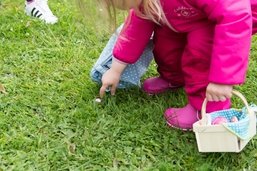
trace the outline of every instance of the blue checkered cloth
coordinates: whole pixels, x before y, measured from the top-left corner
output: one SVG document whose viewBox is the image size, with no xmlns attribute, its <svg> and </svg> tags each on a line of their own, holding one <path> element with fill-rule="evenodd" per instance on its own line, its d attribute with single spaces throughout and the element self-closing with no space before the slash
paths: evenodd
<svg viewBox="0 0 257 171">
<path fill-rule="evenodd" d="M 232 108 L 232 109 L 223 110 L 210 113 L 209 114 L 210 117 L 212 122 L 215 118 L 222 116 L 220 117 L 225 117 L 229 122 L 235 116 L 237 117 L 238 121 L 239 122 L 231 122 L 223 123 L 224 128 L 225 127 L 239 138 L 244 140 L 249 138 L 249 127 L 250 121 L 249 114 L 246 113 L 246 109 L 244 108 L 241 110 Z"/>
<path fill-rule="evenodd" d="M 152 52 L 153 48 L 153 44 L 152 40 L 149 40 L 149 42 L 147 46 L 137 62 L 133 64 L 129 64 L 122 73 L 118 87 L 119 88 L 128 88 L 134 86 L 141 86 L 140 80 L 143 75 L 147 70 L 153 58 L 153 54 Z M 117 33 L 114 33 L 109 40 L 106 46 L 103 50 L 99 58 L 94 65 L 91 71 L 90 75 L 92 80 L 100 84 L 102 83 L 101 80 L 102 76 L 111 66 L 113 58 L 113 49 L 115 45 L 118 35 L 122 28 L 122 26 L 121 26 L 117 29 Z"/>
</svg>

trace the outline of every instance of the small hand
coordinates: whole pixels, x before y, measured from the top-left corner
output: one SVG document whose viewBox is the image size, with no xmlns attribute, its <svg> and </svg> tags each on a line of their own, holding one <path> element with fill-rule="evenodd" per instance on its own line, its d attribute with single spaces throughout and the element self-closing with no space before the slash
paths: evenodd
<svg viewBox="0 0 257 171">
<path fill-rule="evenodd" d="M 110 69 L 103 74 L 102 79 L 102 85 L 99 92 L 101 98 L 103 98 L 103 97 L 105 94 L 106 89 L 110 88 L 111 94 L 114 95 L 120 79 L 120 73 L 115 72 L 112 68 Z"/>
<path fill-rule="evenodd" d="M 214 101 L 216 102 L 221 101 L 225 101 L 225 100 L 230 98 L 232 97 L 232 93 L 233 85 L 227 85 L 221 84 L 209 83 L 206 90 L 206 97 L 208 101 Z"/>
</svg>

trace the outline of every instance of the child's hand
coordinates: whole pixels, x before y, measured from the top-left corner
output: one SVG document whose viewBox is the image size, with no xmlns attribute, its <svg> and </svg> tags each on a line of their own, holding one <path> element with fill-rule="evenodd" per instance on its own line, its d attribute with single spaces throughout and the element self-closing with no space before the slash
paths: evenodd
<svg viewBox="0 0 257 171">
<path fill-rule="evenodd" d="M 209 83 L 206 90 L 206 97 L 208 101 L 216 101 L 214 102 L 222 101 L 226 101 L 224 100 L 228 99 L 232 97 L 232 92 L 233 86 L 231 85 L 225 85 L 221 84 Z"/>
<path fill-rule="evenodd" d="M 114 58 L 112 64 L 111 68 L 104 73 L 102 77 L 102 86 L 99 93 L 100 94 L 100 98 L 103 98 L 104 95 L 106 90 L 110 88 L 111 94 L 114 95 L 117 87 L 119 83 L 120 78 L 122 73 L 126 67 L 128 65 L 125 63 L 123 63 L 119 61 Z"/>
<path fill-rule="evenodd" d="M 117 72 L 111 68 L 111 69 L 108 70 L 103 74 L 102 79 L 102 88 L 101 86 L 99 94 L 102 99 L 105 93 L 106 89 L 110 88 L 111 94 L 114 95 L 120 79 L 120 74 L 121 73 Z"/>
</svg>

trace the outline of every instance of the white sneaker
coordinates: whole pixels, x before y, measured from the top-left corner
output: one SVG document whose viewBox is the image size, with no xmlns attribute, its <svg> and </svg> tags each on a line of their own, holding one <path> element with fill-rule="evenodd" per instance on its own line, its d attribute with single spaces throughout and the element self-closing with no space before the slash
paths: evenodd
<svg viewBox="0 0 257 171">
<path fill-rule="evenodd" d="M 54 24 L 58 22 L 58 18 L 54 15 L 53 14 L 49 7 L 47 3 L 47 0 L 35 0 L 33 1 L 28 3 L 26 0 L 25 5 L 25 13 L 30 16 L 39 18 L 39 19 L 44 21 L 48 24 Z"/>
</svg>

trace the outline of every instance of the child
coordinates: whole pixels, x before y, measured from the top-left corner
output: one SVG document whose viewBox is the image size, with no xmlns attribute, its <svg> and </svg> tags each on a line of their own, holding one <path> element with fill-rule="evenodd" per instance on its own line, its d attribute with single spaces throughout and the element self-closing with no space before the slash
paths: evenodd
<svg viewBox="0 0 257 171">
<path fill-rule="evenodd" d="M 111 68 L 102 76 L 102 86 L 100 89 L 100 96 L 103 97 L 106 89 L 111 88 L 111 94 L 114 94 L 122 73 L 128 64 L 135 63 L 143 51 L 153 32 L 154 51 L 153 51 L 155 60 L 158 66 L 159 77 L 151 78 L 146 80 L 143 85 L 143 89 L 148 93 L 158 93 L 166 90 L 180 87 L 184 87 L 188 98 L 188 104 L 182 108 L 170 108 L 165 111 L 164 115 L 168 125 L 182 129 L 192 129 L 192 124 L 198 120 L 198 110 L 199 112 L 205 96 L 209 102 L 207 106 L 207 112 L 230 108 L 230 100 L 232 93 L 233 85 L 242 84 L 245 80 L 251 41 L 251 35 L 257 31 L 256 20 L 257 0 L 229 0 L 225 1 L 217 0 L 187 0 L 183 1 L 177 0 L 100 0 L 111 9 L 111 5 L 123 9 L 130 9 L 130 14 L 124 28 L 119 36 L 113 51 L 114 58 Z"/>
<path fill-rule="evenodd" d="M 25 10 L 26 14 L 30 16 L 39 18 L 39 19 L 44 21 L 48 24 L 53 24 L 57 23 L 58 19 L 52 12 L 49 8 L 47 2 L 47 0 L 26 0 L 25 5 Z"/>
</svg>

